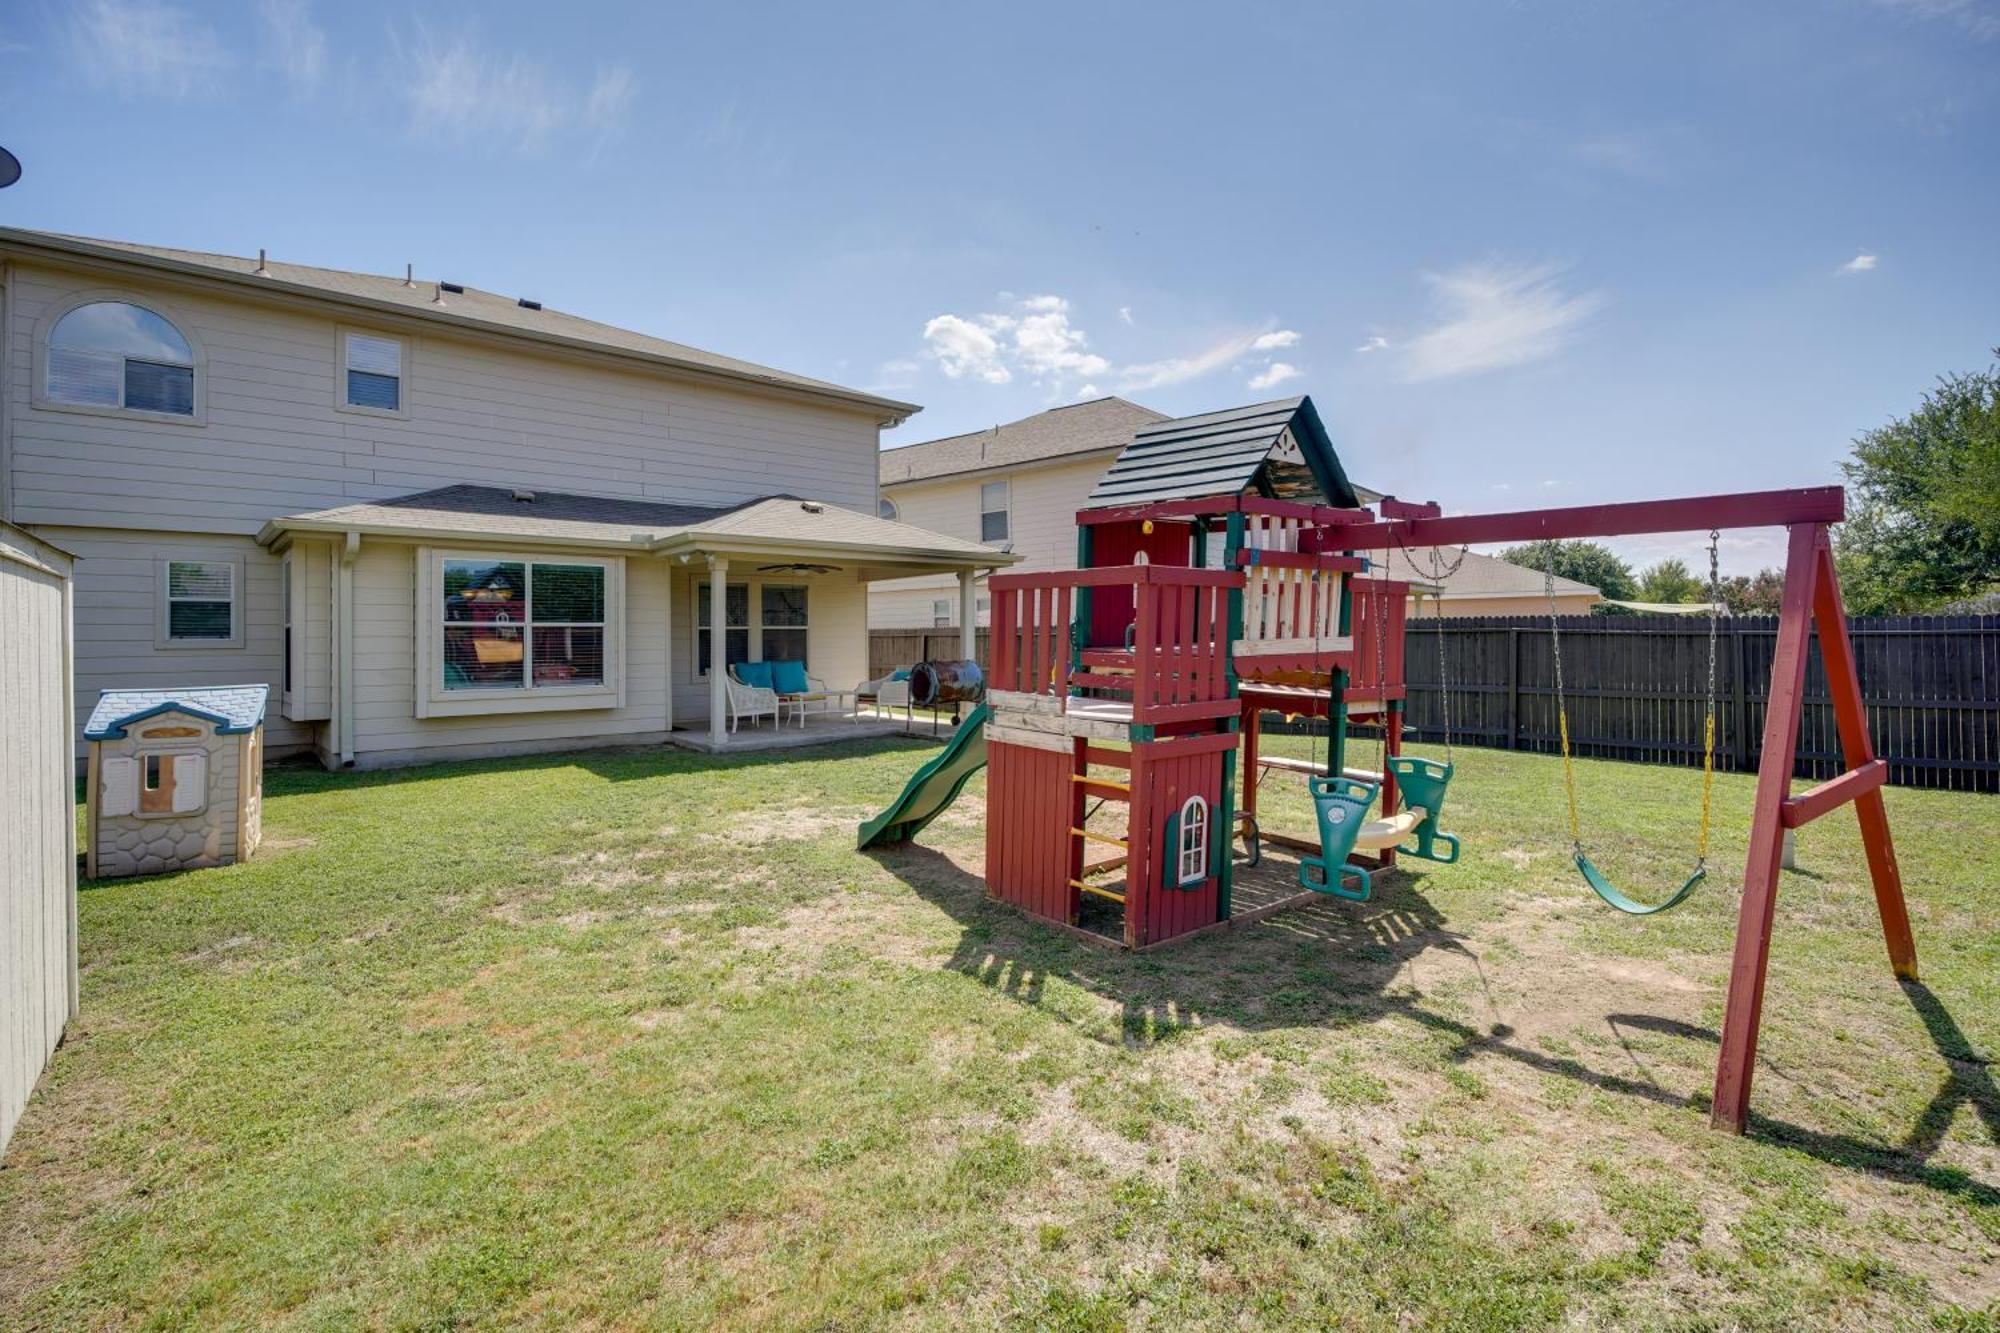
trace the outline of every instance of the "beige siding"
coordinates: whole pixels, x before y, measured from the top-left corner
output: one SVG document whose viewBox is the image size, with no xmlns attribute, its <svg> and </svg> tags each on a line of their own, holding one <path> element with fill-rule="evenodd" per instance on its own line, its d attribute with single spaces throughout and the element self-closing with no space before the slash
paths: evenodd
<svg viewBox="0 0 2000 1333">
<path fill-rule="evenodd" d="M 1109 456 L 1078 461 L 1056 461 L 1000 472 L 976 474 L 884 487 L 882 494 L 896 504 L 901 522 L 974 541 L 979 540 L 981 487 L 985 482 L 1006 479 L 1010 484 L 1010 549 L 1023 558 L 1007 572 L 1018 573 L 1075 568 L 1076 514 L 1111 461 Z M 932 601 L 942 599 L 952 602 L 952 624 L 957 622 L 957 579 L 948 576 L 881 581 L 870 586 L 869 623 L 874 628 L 929 628 L 932 624 Z M 982 578 L 977 596 L 987 596 Z"/>
<path fill-rule="evenodd" d="M 81 727 L 102 689 L 267 684 L 275 702 L 282 688 L 283 633 L 280 559 L 245 537 L 105 529 L 44 529 L 45 536 L 79 555 L 75 575 L 76 627 L 75 753 L 82 755 Z M 158 646 L 161 611 L 159 562 L 168 558 L 238 561 L 243 577 L 237 600 L 242 629 L 241 646 Z M 274 705 L 267 720 L 266 744 L 279 755 L 311 743 L 310 728 L 286 721 Z"/>
<path fill-rule="evenodd" d="M 323 720 L 332 717 L 332 594 L 336 556 L 334 543 L 297 540 L 287 553 L 291 562 L 293 631 L 292 654 L 292 688 L 279 709 L 284 718 L 301 722 Z"/>
<path fill-rule="evenodd" d="M 48 1058 L 76 1010 L 74 799 L 68 713 L 68 598 L 65 583 L 66 558 L 19 532 L 0 524 L 0 698 L 6 704 L 0 724 L 0 1152 L 4 1148 Z"/>
<path fill-rule="evenodd" d="M 354 567 L 355 637 L 355 746 L 357 766 L 369 767 L 475 755 L 597 744 L 642 743 L 659 740 L 667 728 L 667 576 L 664 564 L 656 559 L 628 559 L 624 579 L 625 613 L 622 636 L 625 704 L 621 707 L 422 718 L 416 717 L 416 546 L 364 541 Z"/>
<path fill-rule="evenodd" d="M 751 584 L 751 608 L 754 622 L 762 583 L 807 584 L 808 590 L 807 666 L 809 674 L 834 689 L 849 689 L 866 679 L 868 664 L 866 588 L 850 574 L 801 577 L 757 573 L 752 565 L 740 574 L 732 567 L 729 582 Z M 700 565 L 677 566 L 674 578 L 674 714 L 677 727 L 705 728 L 709 712 L 709 681 L 697 673 L 695 585 L 708 577 Z M 761 654 L 760 628 L 753 625 L 751 639 L 753 661 Z"/>
<path fill-rule="evenodd" d="M 404 418 L 336 411 L 338 316 L 149 283 L 112 283 L 86 272 L 17 264 L 7 302 L 5 410 L 10 414 L 7 502 L 17 523 L 97 527 L 123 526 L 250 535 L 271 517 L 467 481 L 700 503 L 730 504 L 781 490 L 869 512 L 877 494 L 877 423 L 868 412 L 774 398 L 437 333 L 423 327 L 345 325 L 408 337 Z M 193 425 L 57 409 L 33 403 L 37 338 L 57 311 L 85 292 L 143 300 L 176 321 L 200 346 L 202 419 Z"/>
</svg>

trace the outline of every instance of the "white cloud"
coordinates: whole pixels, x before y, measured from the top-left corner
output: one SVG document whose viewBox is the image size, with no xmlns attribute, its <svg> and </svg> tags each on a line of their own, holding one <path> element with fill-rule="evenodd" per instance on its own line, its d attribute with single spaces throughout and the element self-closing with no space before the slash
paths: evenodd
<svg viewBox="0 0 2000 1333">
<path fill-rule="evenodd" d="M 124 95 L 148 95 L 177 99 L 214 94 L 220 90 L 220 79 L 236 62 L 213 29 L 185 10 L 153 0 L 88 0 L 75 11 L 69 34 L 71 56 L 93 85 Z"/>
<path fill-rule="evenodd" d="M 1560 271 L 1552 266 L 1529 267 L 1473 264 L 1442 274 L 1426 275 L 1441 322 L 1407 341 L 1402 355 L 1405 378 L 1418 381 L 1480 373 L 1531 363 L 1557 354 L 1604 304 L 1601 294 L 1566 295 L 1556 283 Z"/>
<path fill-rule="evenodd" d="M 1272 361 L 1263 372 L 1250 379 L 1247 387 L 1253 390 L 1264 390 L 1300 376 L 1302 372 L 1294 366 L 1282 361 Z"/>
<path fill-rule="evenodd" d="M 999 385 L 1011 382 L 1013 374 L 1001 361 L 1001 347 L 993 329 L 951 314 L 943 314 L 926 323 L 923 335 L 928 349 L 948 378 L 959 379 L 969 375 L 986 383 Z"/>
<path fill-rule="evenodd" d="M 1391 344 L 1386 337 L 1379 335 L 1370 335 L 1365 341 L 1354 349 L 1357 353 L 1365 354 L 1388 349 Z"/>
<path fill-rule="evenodd" d="M 1090 399 L 1102 396 L 1102 390 L 1094 383 L 1086 383 L 1076 390 L 1073 396 L 1074 400 L 1079 401 Z"/>
<path fill-rule="evenodd" d="M 1110 369 L 1110 363 L 1100 355 L 1086 351 L 1087 340 L 1083 332 L 1070 325 L 1067 300 L 1056 296 L 1034 296 L 1020 303 L 1025 313 L 1013 330 L 1013 350 L 1020 363 L 1037 379 L 1058 380 L 1070 375 L 1097 376 Z"/>
<path fill-rule="evenodd" d="M 306 95 L 316 91 L 324 79 L 326 64 L 326 35 L 313 20 L 306 0 L 263 0 L 257 9 L 261 33 L 261 61 L 263 65 L 280 73 L 298 94 Z"/>
<path fill-rule="evenodd" d="M 535 153 L 545 150 L 560 132 L 577 126 L 601 135 L 621 128 L 635 89 L 635 79 L 628 67 L 611 67 L 600 73 L 589 91 L 581 95 L 538 62 L 520 54 L 507 55 L 483 49 L 469 31 L 442 37 L 419 23 L 413 44 L 404 52 L 403 71 L 412 130 L 422 137 Z"/>
<path fill-rule="evenodd" d="M 1259 333 L 1241 333 L 1228 336 L 1189 356 L 1171 358 L 1122 368 L 1120 387 L 1128 391 L 1142 391 L 1187 382 L 1204 376 L 1233 363 L 1252 351 Z"/>
<path fill-rule="evenodd" d="M 1991 0 L 1874 0 L 1878 7 L 1897 10 L 1917 18 L 1948 21 L 1954 23 L 1970 36 L 1982 41 L 2000 38 L 2000 5 Z"/>
<path fill-rule="evenodd" d="M 1253 351 L 1269 351 L 1293 346 L 1299 342 L 1301 335 L 1295 331 L 1287 329 L 1280 329 L 1259 335 L 1252 344 Z"/>
<path fill-rule="evenodd" d="M 1841 266 L 1838 271 L 1843 274 L 1863 273 L 1874 270 L 1877 266 L 1877 255 L 1865 252 L 1861 252 Z"/>
<path fill-rule="evenodd" d="M 1118 315 L 1121 321 L 1129 326 L 1135 326 L 1135 321 L 1130 306 L 1122 306 L 1118 308 Z"/>
</svg>

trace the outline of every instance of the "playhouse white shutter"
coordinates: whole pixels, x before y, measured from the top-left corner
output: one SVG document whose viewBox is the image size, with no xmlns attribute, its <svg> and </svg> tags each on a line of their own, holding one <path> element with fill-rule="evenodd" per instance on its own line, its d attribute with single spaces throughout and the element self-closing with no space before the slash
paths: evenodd
<svg viewBox="0 0 2000 1333">
<path fill-rule="evenodd" d="M 172 757 L 174 784 L 172 808 L 175 813 L 186 813 L 200 810 L 206 805 L 206 755 L 198 753 L 183 753 Z"/>
<path fill-rule="evenodd" d="M 136 813 L 138 796 L 138 762 L 131 757 L 109 757 L 101 761 L 101 781 L 100 814 L 106 816 L 124 816 Z"/>
</svg>

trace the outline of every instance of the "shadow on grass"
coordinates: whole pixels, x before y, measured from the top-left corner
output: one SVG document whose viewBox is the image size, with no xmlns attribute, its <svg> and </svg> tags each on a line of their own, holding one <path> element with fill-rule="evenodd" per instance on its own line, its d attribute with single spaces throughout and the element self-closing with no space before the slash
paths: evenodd
<svg viewBox="0 0 2000 1333">
<path fill-rule="evenodd" d="M 1478 959 L 1419 890 L 1421 879 L 1400 870 L 1378 875 L 1375 897 L 1365 904 L 1311 903 L 1239 930 L 1199 937 L 1158 953 L 1134 954 L 1084 943 L 986 899 L 984 882 L 932 848 L 907 843 L 878 853 L 880 864 L 958 922 L 964 930 L 947 967 L 1028 1005 L 1041 1005 L 1053 980 L 1079 986 L 1120 1005 L 1119 1035 L 1127 1045 L 1147 1045 L 1218 1019 L 1249 1031 L 1301 1026 L 1359 1026 L 1399 1017 L 1436 1034 L 1453 1063 L 1488 1054 L 1607 1093 L 1675 1109 L 1707 1110 L 1709 1092 L 1677 1092 L 1649 1076 L 1619 1029 L 1630 1028 L 1715 1045 L 1720 1037 L 1711 1029 L 1656 1015 L 1624 1013 L 1609 1016 L 1613 1029 L 1642 1076 L 1609 1072 L 1520 1044 L 1505 1023 L 1483 1028 L 1428 1007 L 1421 988 L 1390 988 L 1415 960 L 1436 949 Z M 2000 1144 L 2000 1101 L 1989 1070 L 1940 1001 L 1920 984 L 1904 988 L 1949 1068 L 1944 1084 L 1901 1143 L 1878 1143 L 1810 1130 L 1753 1113 L 1749 1134 L 1840 1167 L 1922 1186 L 1983 1206 L 2000 1205 L 2000 1191 L 1956 1168 L 1928 1164 L 1960 1107 L 1970 1102 Z"/>
</svg>

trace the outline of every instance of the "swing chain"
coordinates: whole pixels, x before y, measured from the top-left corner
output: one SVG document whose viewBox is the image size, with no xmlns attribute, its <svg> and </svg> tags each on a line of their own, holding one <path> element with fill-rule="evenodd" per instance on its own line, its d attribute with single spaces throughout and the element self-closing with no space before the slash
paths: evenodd
<svg viewBox="0 0 2000 1333">
<path fill-rule="evenodd" d="M 1558 711 L 1560 753 L 1562 757 L 1569 829 L 1574 853 L 1577 857 L 1583 856 L 1573 769 L 1570 751 L 1557 605 L 1555 598 L 1554 575 L 1557 543 L 1550 541 L 1544 570 L 1546 598 L 1549 610 L 1555 693 Z"/>
<path fill-rule="evenodd" d="M 1697 872 L 1705 869 L 1710 836 L 1717 710 L 1717 671 L 1719 618 L 1721 596 L 1719 578 L 1719 530 L 1712 528 L 1709 534 L 1708 552 L 1709 570 L 1709 607 L 1706 714 L 1704 732 L 1702 802 L 1698 848 Z"/>
</svg>

